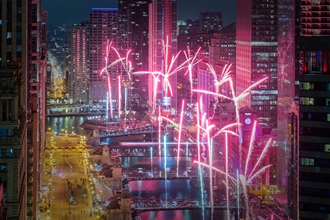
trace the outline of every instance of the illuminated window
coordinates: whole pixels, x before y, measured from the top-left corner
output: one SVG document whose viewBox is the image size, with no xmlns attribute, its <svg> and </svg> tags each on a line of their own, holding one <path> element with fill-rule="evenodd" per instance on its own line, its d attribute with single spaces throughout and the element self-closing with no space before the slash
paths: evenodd
<svg viewBox="0 0 330 220">
<path fill-rule="evenodd" d="M 305 166 L 314 166 L 314 159 L 310 158 L 300 158 L 300 165 Z"/>
<path fill-rule="evenodd" d="M 306 82 L 300 82 L 300 90 L 314 90 L 314 83 Z"/>
<path fill-rule="evenodd" d="M 314 98 L 306 97 L 300 97 L 300 104 L 303 105 L 314 105 Z"/>
<path fill-rule="evenodd" d="M 326 101 L 325 105 L 328 106 L 330 106 L 330 98 L 326 98 L 325 101 Z"/>
<path fill-rule="evenodd" d="M 325 144 L 324 147 L 324 152 L 330 152 L 330 144 Z"/>
<path fill-rule="evenodd" d="M 13 156 L 13 149 L 6 149 L 6 157 L 12 158 Z"/>
</svg>

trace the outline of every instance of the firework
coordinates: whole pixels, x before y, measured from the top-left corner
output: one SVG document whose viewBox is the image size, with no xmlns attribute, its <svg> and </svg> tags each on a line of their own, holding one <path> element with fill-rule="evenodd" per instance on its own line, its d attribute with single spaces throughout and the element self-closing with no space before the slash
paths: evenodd
<svg viewBox="0 0 330 220">
<path fill-rule="evenodd" d="M 121 77 L 119 74 L 118 79 L 118 117 L 120 120 L 121 105 Z"/>
<path fill-rule="evenodd" d="M 216 93 L 220 93 L 220 86 L 226 82 L 228 82 L 230 78 L 230 75 L 231 71 L 230 71 L 232 64 L 228 65 L 225 65 L 220 76 L 219 75 L 219 79 L 212 65 L 208 64 L 207 65 L 209 68 L 214 77 L 214 84 L 216 91 Z"/>
<path fill-rule="evenodd" d="M 108 71 L 108 68 L 110 68 L 116 65 L 120 62 L 122 62 L 123 58 L 120 58 L 111 63 L 109 61 L 110 50 L 112 46 L 112 41 L 111 43 L 108 39 L 106 49 L 105 63 L 106 64 L 104 68 L 100 71 L 100 77 L 104 72 L 107 76 L 108 92 L 109 93 L 110 111 L 110 117 L 113 118 L 113 112 L 112 101 L 111 84 L 111 79 L 110 75 Z"/>
<path fill-rule="evenodd" d="M 178 141 L 178 145 L 177 160 L 177 178 L 179 175 L 179 168 L 180 152 L 181 136 L 182 131 L 182 127 L 184 112 L 184 108 L 185 100 L 183 100 L 182 103 L 182 108 L 180 118 L 179 130 Z"/>
<path fill-rule="evenodd" d="M 252 180 L 272 166 L 273 165 L 267 165 L 258 170 L 257 168 L 261 165 L 261 162 L 264 158 L 270 146 L 272 139 L 270 138 L 262 151 L 262 152 L 257 162 L 250 173 L 248 175 L 248 167 L 251 160 L 251 155 L 253 151 L 254 147 L 253 148 L 256 131 L 256 120 L 253 125 L 253 126 L 249 147 L 248 154 L 246 159 L 245 168 L 244 174 L 240 174 L 239 177 L 239 182 L 242 186 L 245 199 L 246 220 L 250 218 L 249 208 L 248 201 L 249 203 L 247 191 L 248 193 L 248 185 L 251 184 Z M 203 166 L 216 171 L 224 175 L 233 182 L 237 184 L 237 180 L 234 177 L 230 175 L 228 170 L 226 168 L 226 172 L 224 172 L 216 168 L 206 164 L 198 161 L 193 162 Z M 226 163 L 227 165 L 228 157 L 228 146 L 227 135 L 226 137 Z M 227 133 L 228 131 L 224 130 L 223 132 Z M 226 182 L 227 186 L 229 186 L 228 182 L 227 184 Z M 228 195 L 227 198 L 228 200 Z"/>
<path fill-rule="evenodd" d="M 191 89 L 192 91 L 193 87 L 193 74 L 192 70 L 193 66 L 197 65 L 201 60 L 196 60 L 197 56 L 199 53 L 201 49 L 201 47 L 200 46 L 194 56 L 191 56 L 191 51 L 188 45 L 187 47 L 187 51 L 188 52 L 184 51 L 184 54 L 186 58 L 187 61 L 188 59 L 188 69 L 185 74 L 186 76 L 189 72 L 189 78 Z M 192 100 L 192 92 L 191 94 L 191 102 Z"/>
<path fill-rule="evenodd" d="M 158 112 L 159 128 L 158 134 L 159 148 L 159 163 L 160 175 L 161 177 L 161 118 L 160 111 L 160 107 L 159 105 Z"/>
</svg>

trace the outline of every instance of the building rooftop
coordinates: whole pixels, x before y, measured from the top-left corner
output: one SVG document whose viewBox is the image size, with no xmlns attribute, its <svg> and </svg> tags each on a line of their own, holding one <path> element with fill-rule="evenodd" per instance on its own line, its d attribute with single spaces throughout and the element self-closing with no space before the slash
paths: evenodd
<svg viewBox="0 0 330 220">
<path fill-rule="evenodd" d="M 248 106 L 245 106 L 239 109 L 240 114 L 241 113 L 256 113 L 257 111 Z"/>
<path fill-rule="evenodd" d="M 230 24 L 220 30 L 217 34 L 236 34 L 236 22 L 234 22 Z"/>
</svg>

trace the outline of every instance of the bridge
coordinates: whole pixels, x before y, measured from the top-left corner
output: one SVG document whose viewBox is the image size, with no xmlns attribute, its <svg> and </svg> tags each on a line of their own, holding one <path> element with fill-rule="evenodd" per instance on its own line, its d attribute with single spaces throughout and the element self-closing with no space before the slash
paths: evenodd
<svg viewBox="0 0 330 220">
<path fill-rule="evenodd" d="M 101 155 L 103 151 L 103 147 L 107 146 L 109 149 L 109 153 L 113 154 L 117 154 L 120 157 L 150 157 L 151 153 L 154 157 L 159 155 L 159 149 L 158 145 L 153 146 L 155 147 L 141 145 L 133 146 L 111 145 L 98 145 L 100 146 L 91 147 L 87 147 L 87 149 L 93 150 L 93 154 L 97 154 Z M 198 150 L 196 146 L 189 145 L 188 147 L 184 145 L 182 145 L 180 151 L 180 157 L 193 157 L 197 156 L 197 154 Z M 167 146 L 167 152 L 166 156 L 169 157 L 176 157 L 177 155 L 177 144 L 175 145 L 171 145 L 171 144 Z M 164 152 L 162 149 L 161 156 L 164 157 Z"/>
<path fill-rule="evenodd" d="M 135 135 L 146 134 L 155 133 L 159 132 L 155 129 L 146 129 L 148 130 L 135 131 L 131 130 L 125 131 L 117 131 L 112 133 L 108 132 L 110 133 L 102 133 L 98 136 L 101 138 L 107 138 L 111 137 L 126 136 Z"/>
<path fill-rule="evenodd" d="M 122 179 L 125 181 L 122 183 L 126 184 L 131 181 L 152 180 L 185 180 L 199 177 L 198 172 L 196 171 L 179 170 L 178 175 L 177 175 L 176 171 L 172 170 L 167 171 L 166 174 L 166 179 L 165 176 L 165 171 L 163 170 L 154 171 L 137 169 L 129 168 L 123 168 L 122 171 Z M 208 172 L 203 172 L 202 174 L 203 178 L 209 178 Z"/>
<path fill-rule="evenodd" d="M 133 211 L 137 213 L 153 211 L 164 211 L 175 210 L 202 209 L 202 199 L 167 199 L 153 198 L 131 197 L 131 203 Z M 214 209 L 221 210 L 227 210 L 227 201 L 224 199 L 219 200 L 215 199 L 214 202 Z M 237 209 L 237 202 L 236 198 L 232 198 L 229 202 L 229 209 Z M 210 201 L 204 199 L 204 209 L 211 209 Z M 240 209 L 244 207 L 243 200 L 240 205 Z"/>
<path fill-rule="evenodd" d="M 67 113 L 51 113 L 47 114 L 47 117 L 59 117 L 74 116 L 98 116 L 105 115 L 105 113 L 91 113 L 83 112 L 79 112 L 73 113 L 75 112 L 71 112 Z"/>
</svg>

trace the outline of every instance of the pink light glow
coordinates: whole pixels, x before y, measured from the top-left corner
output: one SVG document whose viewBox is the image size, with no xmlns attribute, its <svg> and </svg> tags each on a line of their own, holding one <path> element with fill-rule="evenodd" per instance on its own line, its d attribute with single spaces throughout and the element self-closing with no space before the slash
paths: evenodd
<svg viewBox="0 0 330 220">
<path fill-rule="evenodd" d="M 196 103 L 197 109 L 197 139 L 198 157 L 198 168 L 199 176 L 200 188 L 201 194 L 202 206 L 202 210 L 204 213 L 204 202 L 203 185 L 203 181 L 201 169 L 200 158 L 201 153 L 200 148 L 200 125 L 199 106 L 198 102 Z"/>
<path fill-rule="evenodd" d="M 107 78 L 108 84 L 109 95 L 110 109 L 110 117 L 113 118 L 112 102 L 111 87 L 110 77 Z"/>
<path fill-rule="evenodd" d="M 154 85 L 152 105 L 152 114 L 154 114 L 156 108 L 156 104 L 157 92 L 158 82 L 160 81 L 159 77 L 162 76 L 163 76 L 165 75 L 160 72 L 154 71 L 156 72 L 146 71 L 137 71 L 139 72 L 134 72 L 131 74 L 149 74 L 153 76 L 154 78 Z"/>
<path fill-rule="evenodd" d="M 225 174 L 226 180 L 226 191 L 227 207 L 227 213 L 228 219 L 230 219 L 229 204 L 229 191 L 228 174 L 228 160 L 229 156 L 228 151 L 228 135 L 229 134 L 225 133 L 225 150 L 226 148 L 225 156 L 226 154 L 225 158 L 226 158 L 225 162 L 226 176 Z"/>
<path fill-rule="evenodd" d="M 114 50 L 118 57 L 118 61 L 121 61 L 122 65 L 122 67 L 123 67 L 125 71 L 128 76 L 129 80 L 130 83 L 132 79 L 131 78 L 132 72 L 133 70 L 132 65 L 128 58 L 130 53 L 131 53 L 131 50 L 127 50 L 129 51 L 127 52 L 125 58 L 122 58 L 120 54 L 116 48 L 114 47 L 110 47 Z M 125 61 L 125 62 L 122 61 L 126 60 Z"/>
<path fill-rule="evenodd" d="M 208 91 L 204 90 L 193 89 L 192 92 L 204 93 L 207 94 L 217 96 L 221 98 L 230 99 L 232 99 L 228 97 L 224 95 L 223 95 Z"/>
<path fill-rule="evenodd" d="M 251 136 L 249 148 L 248 153 L 246 160 L 245 171 L 245 176 L 247 176 L 248 168 L 248 166 L 250 159 L 254 146 L 254 139 L 256 131 L 256 127 L 257 121 L 254 121 L 253 128 Z"/>
<path fill-rule="evenodd" d="M 269 78 L 267 77 L 264 78 L 256 82 L 249 87 L 237 97 L 235 98 L 239 101 L 245 98 L 249 93 L 252 89 L 263 82 Z"/>
<path fill-rule="evenodd" d="M 176 123 L 170 119 L 166 117 L 162 116 L 161 116 L 163 119 L 171 123 L 172 124 L 176 125 Z"/>
<path fill-rule="evenodd" d="M 223 133 L 227 132 L 235 136 L 238 136 L 238 134 L 230 130 L 225 130 L 231 128 L 235 126 L 239 126 L 242 124 L 238 123 L 233 123 L 228 125 L 227 125 L 220 129 L 220 131 L 215 134 L 212 138 L 213 138 L 217 136 L 221 133 Z"/>
<path fill-rule="evenodd" d="M 236 179 L 229 175 L 228 175 L 223 171 L 217 168 L 213 167 L 212 168 L 212 169 L 220 173 L 221 174 L 225 175 L 226 177 L 226 175 L 234 182 L 236 182 Z M 211 167 L 207 164 L 200 162 L 196 161 L 192 161 L 195 163 L 201 165 L 210 169 Z"/>
<path fill-rule="evenodd" d="M 121 108 L 121 77 L 119 74 L 118 79 L 118 117 L 120 120 L 120 116 L 121 112 L 120 114 Z"/>
<path fill-rule="evenodd" d="M 185 64 L 190 61 L 191 58 L 190 58 L 177 67 L 176 69 L 172 70 L 172 68 L 176 62 L 177 58 L 181 52 L 180 50 L 174 57 L 172 57 L 170 64 L 168 60 L 168 59 L 170 55 L 169 53 L 168 46 L 168 35 L 166 38 L 166 45 L 164 41 L 163 43 L 164 57 L 165 58 L 164 63 L 165 63 L 164 68 L 164 74 L 161 75 L 164 77 L 163 85 L 164 89 L 164 95 L 167 96 L 170 91 L 170 96 L 174 96 L 173 95 L 171 84 L 169 78 L 169 77 L 177 72 L 182 69 Z"/>
<path fill-rule="evenodd" d="M 223 69 L 219 80 L 218 79 L 216 72 L 213 67 L 213 66 L 207 63 L 207 64 L 210 69 L 210 70 L 214 77 L 215 81 L 214 85 L 216 86 L 216 93 L 220 93 L 220 86 L 226 82 L 229 81 L 230 77 L 229 74 L 230 76 L 231 71 L 230 71 L 232 64 L 229 65 L 229 66 L 226 64 Z"/>
<path fill-rule="evenodd" d="M 211 129 L 208 123 L 208 120 L 206 120 L 206 129 L 208 144 L 209 152 L 209 156 L 210 174 L 210 195 L 211 213 L 211 219 L 213 219 L 214 204 L 213 189 L 213 181 L 212 177 L 213 177 L 212 173 L 212 169 L 213 163 L 212 165 L 213 159 L 213 150 L 212 143 L 210 137 L 210 129 Z"/>
<path fill-rule="evenodd" d="M 191 59 L 191 51 L 188 45 L 187 47 L 187 51 L 188 52 L 184 51 L 184 54 L 186 58 L 186 60 L 191 60 L 189 61 L 188 62 L 188 69 L 186 73 L 185 72 L 185 76 L 188 72 L 189 73 L 189 77 L 191 89 L 192 91 L 193 85 L 192 67 L 196 65 L 203 60 L 198 60 L 195 62 L 196 59 L 201 49 L 201 47 L 199 47 L 197 51 L 193 57 Z M 192 92 L 191 94 L 191 100 L 192 98 Z"/>
<path fill-rule="evenodd" d="M 111 43 L 108 39 L 106 49 L 106 55 L 104 59 L 105 59 L 106 64 L 104 68 L 100 71 L 100 76 L 104 73 L 106 73 L 107 77 L 108 91 L 109 95 L 110 109 L 110 117 L 113 118 L 113 113 L 112 100 L 111 85 L 111 81 L 110 76 L 108 71 L 108 67 L 109 68 L 113 66 L 117 65 L 117 63 L 122 62 L 123 58 L 120 58 L 116 60 L 112 63 L 110 65 L 108 64 L 109 60 L 109 56 L 110 50 L 112 47 L 112 41 Z"/>
<path fill-rule="evenodd" d="M 179 169 L 180 153 L 180 149 L 181 151 L 180 147 L 181 141 L 182 125 L 183 121 L 184 111 L 185 100 L 182 100 L 182 106 L 180 118 L 179 130 L 178 145 L 177 161 L 177 177 L 179 174 Z"/>
<path fill-rule="evenodd" d="M 158 110 L 158 116 L 159 124 L 158 122 L 159 129 L 158 133 L 159 145 L 159 162 L 160 168 L 159 168 L 161 171 L 161 119 L 160 110 L 160 106 L 157 107 L 159 107 Z M 160 170 L 160 174 L 161 176 L 161 172 Z"/>
<path fill-rule="evenodd" d="M 251 172 L 249 176 L 250 177 L 258 166 L 259 166 L 261 162 L 264 158 L 268 149 L 270 146 L 272 139 L 270 138 L 267 143 L 260 156 L 259 157 L 258 161 L 257 162 Z"/>
</svg>

